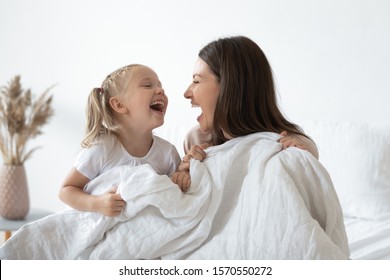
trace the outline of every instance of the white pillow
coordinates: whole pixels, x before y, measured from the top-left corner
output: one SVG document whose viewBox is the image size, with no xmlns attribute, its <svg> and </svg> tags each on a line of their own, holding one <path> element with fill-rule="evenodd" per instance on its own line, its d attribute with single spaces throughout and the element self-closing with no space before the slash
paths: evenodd
<svg viewBox="0 0 390 280">
<path fill-rule="evenodd" d="M 348 123 L 324 122 L 312 122 L 307 123 L 302 126 L 305 131 L 316 143 L 319 150 L 320 160 L 330 174 L 339 197 L 345 216 L 351 216 L 369 219 L 379 219 L 390 215 L 390 125 L 383 125 Z"/>
</svg>

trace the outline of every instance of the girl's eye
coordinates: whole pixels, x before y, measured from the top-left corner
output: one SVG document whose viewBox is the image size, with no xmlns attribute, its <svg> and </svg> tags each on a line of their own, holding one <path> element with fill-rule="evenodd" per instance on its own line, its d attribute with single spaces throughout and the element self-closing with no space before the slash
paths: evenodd
<svg viewBox="0 0 390 280">
<path fill-rule="evenodd" d="M 153 86 L 150 84 L 145 84 L 144 87 L 149 88 Z"/>
<path fill-rule="evenodd" d="M 193 80 L 194 85 L 195 84 L 199 83 L 199 81 L 195 80 Z"/>
</svg>

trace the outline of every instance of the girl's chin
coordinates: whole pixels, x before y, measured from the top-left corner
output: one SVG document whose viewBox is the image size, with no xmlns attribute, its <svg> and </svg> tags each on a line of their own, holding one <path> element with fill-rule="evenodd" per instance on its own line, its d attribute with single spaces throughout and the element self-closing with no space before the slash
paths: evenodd
<svg viewBox="0 0 390 280">
<path fill-rule="evenodd" d="M 153 126 L 154 128 L 152 129 L 157 128 L 163 125 L 164 123 L 164 118 L 161 118 L 161 119 L 154 121 L 154 125 Z"/>
</svg>

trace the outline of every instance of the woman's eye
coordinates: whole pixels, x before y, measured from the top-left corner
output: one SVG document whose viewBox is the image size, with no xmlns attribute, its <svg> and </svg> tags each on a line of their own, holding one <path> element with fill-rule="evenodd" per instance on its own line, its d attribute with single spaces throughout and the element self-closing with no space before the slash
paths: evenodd
<svg viewBox="0 0 390 280">
<path fill-rule="evenodd" d="M 194 85 L 195 84 L 199 83 L 199 81 L 195 80 L 193 80 Z"/>
<path fill-rule="evenodd" d="M 153 86 L 150 84 L 145 84 L 144 87 L 149 88 Z"/>
</svg>

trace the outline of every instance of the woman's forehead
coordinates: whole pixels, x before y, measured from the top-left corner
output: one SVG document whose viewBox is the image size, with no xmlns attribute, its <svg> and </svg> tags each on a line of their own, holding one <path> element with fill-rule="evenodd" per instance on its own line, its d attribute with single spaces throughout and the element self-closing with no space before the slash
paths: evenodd
<svg viewBox="0 0 390 280">
<path fill-rule="evenodd" d="M 206 62 L 200 58 L 198 58 L 195 63 L 193 71 L 193 75 L 202 75 L 202 73 L 207 72 L 209 72 L 209 68 Z"/>
</svg>

